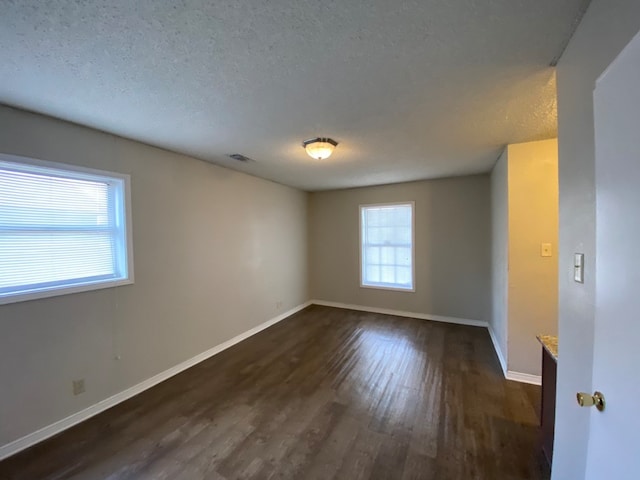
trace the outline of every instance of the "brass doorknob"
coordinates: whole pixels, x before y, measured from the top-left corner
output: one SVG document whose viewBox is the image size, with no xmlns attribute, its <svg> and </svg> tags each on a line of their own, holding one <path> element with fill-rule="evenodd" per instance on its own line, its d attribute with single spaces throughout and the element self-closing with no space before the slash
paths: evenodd
<svg viewBox="0 0 640 480">
<path fill-rule="evenodd" d="M 603 411 L 605 407 L 605 400 L 604 395 L 600 392 L 596 391 L 593 395 L 586 393 L 580 392 L 576 394 L 578 404 L 582 407 L 588 407 L 595 406 L 599 411 Z"/>
</svg>

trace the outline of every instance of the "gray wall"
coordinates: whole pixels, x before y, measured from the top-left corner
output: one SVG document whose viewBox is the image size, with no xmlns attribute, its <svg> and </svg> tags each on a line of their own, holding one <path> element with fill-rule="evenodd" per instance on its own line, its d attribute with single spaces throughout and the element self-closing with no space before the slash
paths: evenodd
<svg viewBox="0 0 640 480">
<path fill-rule="evenodd" d="M 490 188 L 488 174 L 390 185 L 313 193 L 309 197 L 309 263 L 311 295 L 313 299 L 409 312 L 488 321 L 490 316 L 491 279 L 490 260 Z M 415 201 L 415 239 L 416 277 L 414 293 L 370 289 L 359 287 L 359 205 L 401 201 Z"/>
<path fill-rule="evenodd" d="M 640 3 L 636 0 L 593 0 L 559 64 L 557 72 L 559 139 L 560 228 L 559 277 L 559 350 L 557 407 L 553 478 L 558 480 L 584 478 L 590 411 L 575 407 L 575 392 L 588 390 L 591 386 L 593 347 L 595 288 L 595 210 L 593 92 L 596 80 L 640 28 Z M 585 256 L 585 284 L 574 283 L 572 276 L 573 252 L 583 252 Z"/>
<path fill-rule="evenodd" d="M 145 145 L 42 116 L 0 107 L 0 148 L 2 152 L 131 174 L 135 271 L 135 285 L 0 306 L 0 446 L 98 402 L 221 343 L 308 300 L 306 262 L 307 258 L 306 193 Z M 72 396 L 71 381 L 85 377 L 87 392 L 77 397 Z"/>
<path fill-rule="evenodd" d="M 491 256 L 492 268 L 491 276 L 492 280 L 492 308 L 490 320 L 490 328 L 497 342 L 504 361 L 503 369 L 507 370 L 508 307 L 508 260 L 509 250 L 508 167 L 508 150 L 506 147 L 491 172 L 491 198 L 492 252 Z"/>
</svg>

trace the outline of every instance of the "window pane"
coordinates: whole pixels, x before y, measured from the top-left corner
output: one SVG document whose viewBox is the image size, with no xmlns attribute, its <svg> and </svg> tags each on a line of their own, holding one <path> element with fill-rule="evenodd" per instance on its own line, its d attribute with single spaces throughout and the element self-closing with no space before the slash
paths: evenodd
<svg viewBox="0 0 640 480">
<path fill-rule="evenodd" d="M 393 228 L 385 227 L 380 227 L 380 232 L 381 244 L 387 244 L 394 243 L 394 230 Z"/>
<path fill-rule="evenodd" d="M 380 273 L 381 282 L 384 283 L 391 284 L 395 283 L 395 268 L 392 266 L 381 266 L 380 269 L 381 275 Z"/>
<path fill-rule="evenodd" d="M 395 261 L 395 254 L 394 250 L 396 250 L 392 247 L 381 247 L 380 250 L 381 252 L 380 263 L 384 265 L 394 265 Z"/>
<path fill-rule="evenodd" d="M 366 281 L 372 283 L 376 283 L 380 282 L 380 267 L 377 265 L 367 265 L 366 268 Z"/>
<path fill-rule="evenodd" d="M 396 247 L 396 261 L 397 265 L 407 266 L 411 266 L 411 248 L 407 247 Z"/>
<path fill-rule="evenodd" d="M 365 263 L 368 264 L 379 264 L 380 262 L 380 247 L 366 247 L 366 258 Z"/>
<path fill-rule="evenodd" d="M 411 227 L 396 227 L 394 230 L 392 243 L 398 245 L 409 245 L 411 242 Z"/>
<path fill-rule="evenodd" d="M 373 209 L 368 209 L 366 212 L 366 220 L 368 225 L 371 226 L 379 226 L 380 224 L 380 220 L 379 209 L 371 208 Z"/>
<path fill-rule="evenodd" d="M 413 221 L 412 204 L 403 204 L 399 205 L 362 207 L 362 234 L 361 257 L 363 273 L 363 285 L 393 287 L 412 290 L 413 267 L 412 262 L 413 251 L 412 238 Z"/>
<path fill-rule="evenodd" d="M 109 221 L 108 202 L 108 187 L 107 183 L 64 178 L 51 177 L 14 171 L 0 170 L 0 226 L 107 226 Z"/>
<path fill-rule="evenodd" d="M 70 232 L 46 235 L 18 235 L 4 234 L 0 233 L 0 263 L 2 270 L 0 277 L 0 290 L 9 287 L 54 282 L 106 275 L 113 275 L 114 269 L 113 246 L 110 233 L 78 233 Z"/>
<path fill-rule="evenodd" d="M 394 209 L 390 208 L 381 208 L 380 211 L 379 215 L 380 219 L 380 225 L 392 225 L 393 223 L 394 213 Z"/>
<path fill-rule="evenodd" d="M 411 208 L 407 206 L 408 207 L 399 207 L 394 210 L 394 221 L 395 225 L 400 226 L 405 226 L 409 227 L 411 224 Z"/>
<path fill-rule="evenodd" d="M 410 267 L 396 267 L 396 276 L 397 276 L 396 280 L 398 284 L 411 285 L 412 282 L 411 269 Z"/>
<path fill-rule="evenodd" d="M 366 237 L 366 240 L 369 245 L 379 245 L 383 244 L 382 230 L 381 227 L 369 227 L 366 231 L 364 237 Z"/>
</svg>

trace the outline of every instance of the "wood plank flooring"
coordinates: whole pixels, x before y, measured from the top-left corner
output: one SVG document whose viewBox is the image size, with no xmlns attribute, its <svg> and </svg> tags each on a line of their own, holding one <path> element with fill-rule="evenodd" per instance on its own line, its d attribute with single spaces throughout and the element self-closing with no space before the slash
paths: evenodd
<svg viewBox="0 0 640 480">
<path fill-rule="evenodd" d="M 549 473 L 538 446 L 540 388 L 504 380 L 486 329 L 315 306 L 311 307 L 151 389 L 43 443 L 0 462 L 0 479 L 178 479 L 432 479 L 436 480 L 479 479 L 504 480 L 549 479 Z"/>
</svg>

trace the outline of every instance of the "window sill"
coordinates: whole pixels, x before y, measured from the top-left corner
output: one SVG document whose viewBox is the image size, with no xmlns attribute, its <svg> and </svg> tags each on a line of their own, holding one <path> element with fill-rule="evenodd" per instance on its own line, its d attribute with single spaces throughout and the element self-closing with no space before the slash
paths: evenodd
<svg viewBox="0 0 640 480">
<path fill-rule="evenodd" d="M 379 290 L 386 290 L 403 292 L 410 293 L 415 293 L 415 287 L 411 288 L 407 288 L 395 287 L 388 286 L 368 285 L 360 284 L 360 288 L 372 289 Z"/>
<path fill-rule="evenodd" d="M 0 305 L 15 303 L 53 297 L 90 291 L 116 287 L 133 284 L 134 282 L 133 278 L 125 279 L 103 281 L 72 286 L 67 286 L 32 292 L 28 292 L 4 296 L 0 296 Z"/>
</svg>

